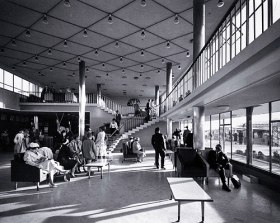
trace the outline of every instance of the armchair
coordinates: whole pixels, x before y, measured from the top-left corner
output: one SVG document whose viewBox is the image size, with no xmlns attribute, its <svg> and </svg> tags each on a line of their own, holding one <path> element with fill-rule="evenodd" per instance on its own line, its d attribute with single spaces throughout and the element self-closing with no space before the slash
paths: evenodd
<svg viewBox="0 0 280 223">
<path fill-rule="evenodd" d="M 210 166 L 208 162 L 208 158 L 210 150 L 212 150 L 212 148 L 205 148 L 205 150 L 202 150 L 201 153 L 202 158 L 204 161 L 207 167 L 207 171 L 206 182 L 208 185 L 208 178 L 211 177 L 219 177 L 219 175 L 214 169 L 210 168 Z M 228 167 L 228 169 L 225 169 L 225 175 L 228 180 L 228 186 L 229 184 L 230 178 L 232 177 L 233 173 L 233 168 L 232 164 L 229 164 Z"/>
<path fill-rule="evenodd" d="M 122 148 L 123 154 L 123 158 L 122 163 L 127 160 L 133 160 L 137 161 L 137 154 L 133 153 L 132 152 L 129 148 L 128 143 L 129 142 L 124 142 L 123 145 L 123 150 Z"/>
<path fill-rule="evenodd" d="M 177 175 L 180 177 L 206 177 L 207 175 L 207 167 L 205 163 L 199 154 L 194 149 L 178 148 L 176 157 L 177 161 Z"/>
</svg>

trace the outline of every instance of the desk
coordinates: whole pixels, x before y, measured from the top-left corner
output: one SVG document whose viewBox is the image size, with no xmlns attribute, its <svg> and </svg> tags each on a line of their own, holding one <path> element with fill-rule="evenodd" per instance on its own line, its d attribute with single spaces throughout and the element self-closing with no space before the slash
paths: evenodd
<svg viewBox="0 0 280 223">
<path fill-rule="evenodd" d="M 90 180 L 91 170 L 92 167 L 97 167 L 99 171 L 99 167 L 101 170 L 101 180 L 103 177 L 103 167 L 108 166 L 108 174 L 110 171 L 110 160 L 105 159 L 102 159 L 98 160 L 96 162 L 92 162 L 85 165 L 85 167 L 88 167 L 88 175 Z"/>
<path fill-rule="evenodd" d="M 204 202 L 213 202 L 213 200 L 196 182 L 191 178 L 167 178 L 170 188 L 172 193 L 171 198 L 173 197 L 175 201 L 178 201 L 178 223 L 180 220 L 180 206 L 182 201 L 187 201 L 194 202 L 196 201 L 201 202 L 202 216 L 202 222 L 204 222 Z"/>
</svg>

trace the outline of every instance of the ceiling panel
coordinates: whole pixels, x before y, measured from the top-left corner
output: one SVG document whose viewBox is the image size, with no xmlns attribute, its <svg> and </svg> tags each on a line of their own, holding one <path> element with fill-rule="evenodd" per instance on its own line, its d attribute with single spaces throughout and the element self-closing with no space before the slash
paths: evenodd
<svg viewBox="0 0 280 223">
<path fill-rule="evenodd" d="M 96 60 L 102 62 L 106 62 L 106 61 L 114 59 L 118 57 L 119 56 L 115 55 L 102 51 L 99 50 L 98 52 L 98 56 L 95 52 L 95 50 L 92 51 L 88 53 L 83 55 L 84 56 L 89 58 L 93 58 L 91 59 Z"/>
<path fill-rule="evenodd" d="M 81 45 L 70 41 L 67 41 L 67 47 L 64 46 L 64 42 L 62 42 L 55 46 L 54 49 L 69 53 L 73 54 L 80 55 L 84 54 L 92 50 L 92 49 L 86 46 Z"/>
<path fill-rule="evenodd" d="M 25 29 L 19 26 L 8 23 L 9 22 L 0 21 L 1 33 L 2 36 L 6 36 L 11 37 L 11 38 L 16 36 L 23 32 Z"/>
<path fill-rule="evenodd" d="M 142 30 L 137 30 L 139 31 L 135 33 L 122 39 L 122 41 L 129 44 L 137 47 L 143 49 L 150 47 L 156 44 L 158 44 L 165 41 L 165 40 L 159 37 L 158 37 L 147 31 L 145 31 L 145 38 L 141 37 L 141 34 Z"/>
<path fill-rule="evenodd" d="M 65 67 L 63 63 L 61 63 L 57 64 L 56 67 L 62 69 L 68 70 L 71 71 L 69 74 L 72 75 L 72 71 L 74 71 L 78 70 L 79 68 L 77 64 L 73 64 L 68 62 L 66 62 L 66 66 Z"/>
<path fill-rule="evenodd" d="M 191 7 L 190 9 L 183 12 L 178 15 L 183 18 L 184 18 L 184 19 L 192 24 L 193 24 L 193 10 Z"/>
<path fill-rule="evenodd" d="M 175 45 L 171 42 L 170 43 L 170 48 L 166 48 L 167 42 L 164 43 L 160 44 L 155 46 L 148 49 L 146 50 L 148 51 L 155 54 L 160 55 L 164 57 L 165 57 L 182 52 L 182 51 L 186 51 L 185 50 Z"/>
<path fill-rule="evenodd" d="M 2 46 L 8 43 L 11 39 L 7 37 L 1 36 L 0 37 L 0 46 Z"/>
<path fill-rule="evenodd" d="M 64 39 L 66 39 L 71 36 L 75 34 L 81 30 L 81 28 L 74 26 L 70 24 L 48 16 L 48 24 L 45 24 L 41 21 L 43 20 L 38 21 L 34 26 L 31 27 L 34 29 L 40 31 L 44 33 L 58 37 Z"/>
<path fill-rule="evenodd" d="M 116 47 L 116 41 L 114 41 L 114 42 L 105 46 L 99 49 L 109 52 L 110 52 L 117 55 L 121 56 L 129 54 L 134 52 L 138 50 L 138 49 L 130 45 L 126 44 L 122 42 L 118 42 L 118 47 Z"/>
<path fill-rule="evenodd" d="M 20 60 L 13 58 L 8 57 L 1 54 L 0 55 L 0 64 L 3 64 L 8 66 L 12 66 L 17 63 L 21 61 Z"/>
<path fill-rule="evenodd" d="M 107 73 L 108 72 L 119 69 L 119 68 L 113 65 L 108 64 L 104 64 L 106 66 L 103 66 L 103 64 L 98 64 L 93 66 L 92 67 L 93 70 L 96 69 Z"/>
<path fill-rule="evenodd" d="M 52 66 L 60 62 L 57 60 L 52 59 L 50 58 L 42 57 L 38 56 L 38 61 L 35 61 L 35 57 L 30 58 L 27 62 L 29 61 L 32 62 L 42 64 L 44 64 L 48 66 Z"/>
<path fill-rule="evenodd" d="M 88 28 L 91 30 L 104 35 L 115 39 L 119 39 L 132 33 L 138 30 L 138 28 L 128 23 L 116 18 L 113 15 L 113 24 L 109 24 L 107 21 L 107 18 L 104 19 L 100 21 L 94 25 Z"/>
<path fill-rule="evenodd" d="M 137 51 L 139 52 L 136 52 L 132 54 L 125 56 L 128 58 L 139 62 L 140 63 L 144 63 L 159 58 L 159 57 L 146 51 L 143 51 L 144 55 L 140 54 L 143 52 L 141 51 Z"/>
<path fill-rule="evenodd" d="M 20 40 L 35 44 L 42 46 L 49 47 L 53 47 L 51 46 L 55 45 L 61 41 L 61 39 L 56 37 L 45 34 L 34 30 L 30 30 L 30 32 L 31 36 L 29 37 L 26 36 L 25 32 L 21 34 L 18 38 Z"/>
<path fill-rule="evenodd" d="M 4 53 L 2 54 L 0 54 L 1 56 L 5 56 L 18 59 L 21 60 L 25 60 L 31 57 L 33 55 L 28 53 L 18 51 L 18 49 L 14 49 L 14 51 L 12 47 L 11 49 L 6 48 Z"/>
<path fill-rule="evenodd" d="M 24 52 L 30 53 L 33 54 L 38 54 L 45 50 L 45 48 L 43 47 L 37 46 L 26 42 L 20 41 L 16 41 L 16 46 L 13 46 L 11 42 L 8 45 L 9 48 Z"/>
<path fill-rule="evenodd" d="M 102 10 L 109 13 L 112 13 L 117 10 L 131 2 L 135 1 L 133 0 L 99 0 L 93 0 L 95 1 L 89 0 L 81 0 L 81 2 L 83 2 L 93 6 Z"/>
<path fill-rule="evenodd" d="M 28 69 L 35 70 L 41 70 L 47 67 L 46 65 L 36 63 L 32 62 L 26 62 L 26 65 L 22 65 L 24 64 L 22 63 L 17 64 L 18 67 L 28 67 Z"/>
<path fill-rule="evenodd" d="M 125 67 L 129 67 L 137 64 L 138 63 L 127 58 L 123 58 L 123 62 L 120 62 L 120 58 L 116 58 L 116 59 L 109 61 L 110 64 L 124 68 Z"/>
<path fill-rule="evenodd" d="M 93 59 L 86 58 L 82 56 L 80 57 L 79 57 L 81 61 L 82 59 L 85 63 L 86 68 L 87 67 L 95 65 L 100 63 L 100 62 L 92 60 Z M 78 57 L 76 57 L 72 59 L 68 61 L 68 62 L 78 65 L 79 63 L 79 62 Z"/>
<path fill-rule="evenodd" d="M 172 12 L 171 12 L 163 7 L 159 6 L 159 5 L 152 1 L 147 1 L 145 8 L 140 5 L 141 1 L 134 1 L 133 3 L 124 8 L 123 8 L 114 14 L 115 15 L 120 18 L 121 18 L 126 21 L 134 24 L 141 28 L 144 28 L 163 20 L 167 18 L 172 15 Z"/>
<path fill-rule="evenodd" d="M 67 21 L 74 24 L 85 28 L 91 25 L 105 16 L 106 16 L 106 13 L 89 6 L 78 1 L 74 0 L 75 1 L 70 1 L 71 5 L 70 7 L 66 7 L 62 0 L 61 2 L 55 9 L 50 12 L 50 15 L 60 19 L 63 20 Z"/>
<path fill-rule="evenodd" d="M 62 51 L 52 49 L 52 55 L 50 55 L 48 54 L 48 50 L 45 51 L 41 54 L 45 57 L 51 58 L 62 61 L 66 61 L 74 57 L 73 55 L 63 52 L 60 52 Z"/>
<path fill-rule="evenodd" d="M 172 42 L 184 48 L 189 50 L 191 54 L 193 46 L 193 44 L 191 40 L 193 40 L 193 33 L 189 33 L 191 34 L 188 34 L 178 38 L 172 40 Z"/>
<path fill-rule="evenodd" d="M 129 67 L 129 69 L 139 73 L 141 73 L 149 71 L 156 69 L 155 68 L 145 64 L 142 68 L 140 64 L 138 65 L 134 65 L 136 66 Z"/>
<path fill-rule="evenodd" d="M 191 25 L 184 20 L 182 18 L 178 24 L 174 24 L 174 17 L 172 17 L 168 19 L 149 28 L 147 30 L 161 37 L 166 39 L 171 40 L 178 37 L 186 34 L 192 32 L 193 28 L 192 25 Z"/>
<path fill-rule="evenodd" d="M 89 46 L 93 48 L 100 48 L 100 47 L 105 45 L 113 41 L 113 39 L 109 38 L 106 37 L 93 32 L 89 30 L 87 30 L 87 37 L 84 37 L 83 34 L 84 30 L 82 29 L 81 31 L 74 36 L 69 39 L 74 42 Z"/>
<path fill-rule="evenodd" d="M 10 2 L 6 1 L 0 1 L 0 19 L 6 21 L 11 21 L 12 23 L 26 27 L 28 27 L 41 17 L 41 14 L 36 12 L 22 7 Z"/>
<path fill-rule="evenodd" d="M 150 61 L 145 64 L 147 64 L 154 67 L 159 68 L 165 69 L 166 67 L 166 62 L 170 62 L 169 61 L 165 59 L 164 58 L 162 62 L 162 58 L 158 59 L 155 60 L 151 61 Z"/>
<path fill-rule="evenodd" d="M 18 4 L 29 8 L 44 13 L 48 12 L 51 8 L 61 1 L 62 0 L 47 0 L 49 1 L 43 0 L 30 0 L 26 1 L 20 0 L 10 0 L 10 1 Z"/>
<path fill-rule="evenodd" d="M 153 0 L 156 2 L 161 5 L 162 5 L 171 10 L 174 12 L 178 13 L 186 10 L 193 7 L 193 1 L 179 0 Z"/>
</svg>

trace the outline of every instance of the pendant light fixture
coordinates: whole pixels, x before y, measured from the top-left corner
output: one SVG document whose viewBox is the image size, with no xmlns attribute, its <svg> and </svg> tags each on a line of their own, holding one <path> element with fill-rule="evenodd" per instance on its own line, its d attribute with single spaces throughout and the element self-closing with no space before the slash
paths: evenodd
<svg viewBox="0 0 280 223">
<path fill-rule="evenodd" d="M 16 46 L 16 41 L 17 40 L 13 39 L 11 44 L 13 45 L 11 46 Z"/>
<path fill-rule="evenodd" d="M 119 46 L 119 42 L 117 40 L 115 43 L 115 47 L 118 48 Z"/>
<path fill-rule="evenodd" d="M 23 61 L 23 66 L 26 66 L 26 61 Z"/>
<path fill-rule="evenodd" d="M 29 29 L 27 29 L 25 33 L 26 38 L 27 37 L 31 37 L 31 34 Z"/>
<path fill-rule="evenodd" d="M 113 15 L 109 14 L 108 18 L 108 22 L 107 20 L 108 24 L 113 24 L 113 21 L 112 16 Z"/>
<path fill-rule="evenodd" d="M 186 55 L 186 57 L 190 57 L 190 53 L 189 50 L 187 50 Z"/>
<path fill-rule="evenodd" d="M 167 41 L 166 48 L 170 48 L 170 43 L 171 42 Z"/>
<path fill-rule="evenodd" d="M 4 53 L 5 52 L 4 48 L 1 48 L 0 51 L 0 53 Z"/>
<path fill-rule="evenodd" d="M 66 7 L 70 7 L 71 5 L 70 0 L 64 0 L 64 4 Z"/>
<path fill-rule="evenodd" d="M 123 57 L 120 57 L 120 62 L 123 63 Z"/>
<path fill-rule="evenodd" d="M 146 0 L 141 0 L 141 6 L 144 7 L 146 6 Z"/>
<path fill-rule="evenodd" d="M 176 14 L 174 18 L 174 24 L 179 24 L 179 18 L 177 14 Z"/>
<path fill-rule="evenodd" d="M 50 70 L 51 73 L 53 70 L 53 68 L 51 66 L 49 70 Z"/>
<path fill-rule="evenodd" d="M 36 60 L 34 61 L 39 61 L 38 55 L 36 55 L 34 59 Z"/>
<path fill-rule="evenodd" d="M 84 29 L 83 34 L 83 35 L 85 38 L 88 37 L 87 29 Z"/>
<path fill-rule="evenodd" d="M 63 46 L 65 47 L 69 47 L 68 46 L 67 40 L 64 40 Z"/>
<path fill-rule="evenodd" d="M 42 21 L 44 24 L 48 24 L 48 19 L 46 14 L 44 14 L 42 20 Z"/>
<path fill-rule="evenodd" d="M 181 66 L 179 64 L 178 69 L 181 70 Z"/>
<path fill-rule="evenodd" d="M 142 68 L 145 66 L 142 64 L 139 66 Z"/>
<path fill-rule="evenodd" d="M 144 51 L 142 49 L 140 55 L 143 56 L 144 56 Z"/>
<path fill-rule="evenodd" d="M 221 8 L 222 6 L 223 8 L 224 2 L 223 0 L 218 0 L 217 7 Z"/>
<path fill-rule="evenodd" d="M 63 67 L 66 67 L 66 62 L 63 62 Z"/>
<path fill-rule="evenodd" d="M 50 47 L 48 50 L 48 55 L 52 55 L 52 49 Z"/>
<path fill-rule="evenodd" d="M 95 55 L 98 56 L 99 54 L 98 49 L 95 50 Z"/>
<path fill-rule="evenodd" d="M 79 57 L 77 59 L 79 63 L 81 60 L 81 58 Z"/>
<path fill-rule="evenodd" d="M 142 39 L 144 39 L 146 34 L 145 35 L 145 30 L 143 29 L 140 35 Z"/>
<path fill-rule="evenodd" d="M 89 67 L 86 67 L 86 72 L 89 72 Z"/>
<path fill-rule="evenodd" d="M 105 68 L 105 63 L 104 64 L 103 62 L 102 67 Z"/>
<path fill-rule="evenodd" d="M 165 63 L 165 59 L 163 57 L 161 61 L 163 63 Z"/>
</svg>

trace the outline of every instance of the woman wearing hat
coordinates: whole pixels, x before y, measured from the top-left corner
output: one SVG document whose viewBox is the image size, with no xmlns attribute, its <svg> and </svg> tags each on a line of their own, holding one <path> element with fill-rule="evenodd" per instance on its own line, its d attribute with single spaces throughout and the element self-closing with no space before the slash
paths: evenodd
<svg viewBox="0 0 280 223">
<path fill-rule="evenodd" d="M 26 163 L 32 166 L 34 166 L 48 172 L 49 176 L 49 186 L 52 187 L 57 187 L 53 180 L 54 178 L 54 174 L 57 172 L 65 173 L 69 172 L 65 170 L 59 165 L 59 163 L 54 161 L 53 159 L 49 159 L 45 156 L 39 151 L 39 144 L 35 143 L 30 143 L 29 146 L 29 148 L 25 153 L 23 158 Z"/>
</svg>

